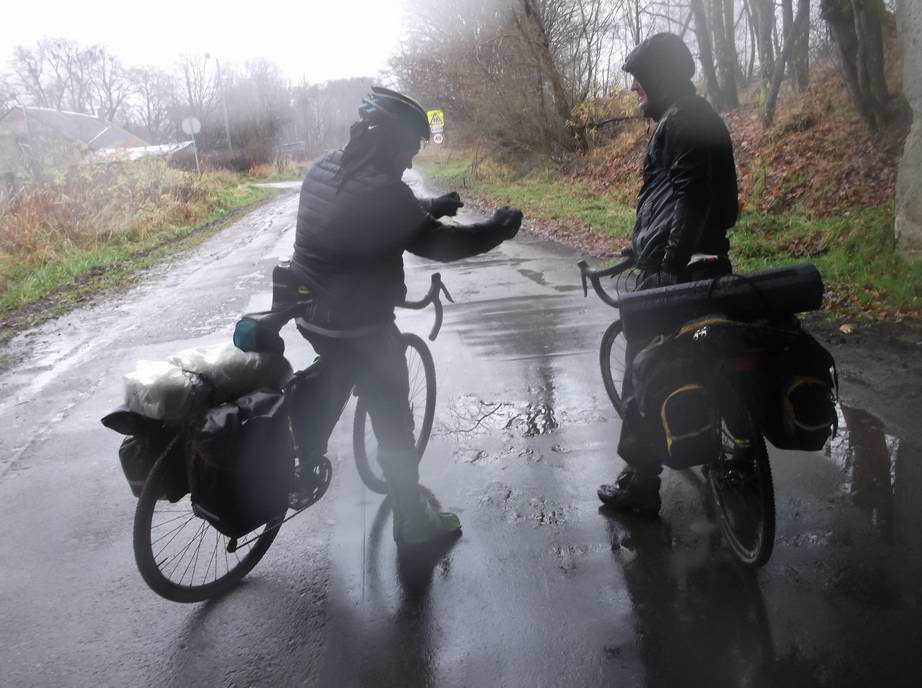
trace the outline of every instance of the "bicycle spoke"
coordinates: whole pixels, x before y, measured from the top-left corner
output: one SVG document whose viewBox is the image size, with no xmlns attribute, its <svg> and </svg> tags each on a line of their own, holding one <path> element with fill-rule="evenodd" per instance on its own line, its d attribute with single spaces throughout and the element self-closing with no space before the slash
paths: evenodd
<svg viewBox="0 0 922 688">
<path fill-rule="evenodd" d="M 175 533 L 171 539 L 158 551 L 154 558 L 157 560 L 160 555 L 173 541 L 185 527 L 187 525 L 193 520 L 194 516 L 191 516 Z M 152 546 L 155 543 L 151 542 Z"/>
<path fill-rule="evenodd" d="M 196 533 L 182 549 L 171 557 L 166 560 L 167 561 L 175 557 L 177 560 L 167 577 L 171 579 L 173 575 L 176 571 L 184 558 L 185 554 L 191 546 L 198 534 L 202 532 L 204 528 L 204 524 L 200 524 Z"/>
<path fill-rule="evenodd" d="M 180 531 L 191 521 L 197 517 L 193 514 L 181 525 L 166 533 L 151 542 L 152 546 L 156 544 L 165 538 L 170 536 L 172 533 Z"/>
<path fill-rule="evenodd" d="M 168 524 L 182 519 L 188 516 L 188 512 L 184 511 L 181 516 L 177 516 L 157 524 L 152 524 L 150 529 L 160 528 Z"/>
</svg>

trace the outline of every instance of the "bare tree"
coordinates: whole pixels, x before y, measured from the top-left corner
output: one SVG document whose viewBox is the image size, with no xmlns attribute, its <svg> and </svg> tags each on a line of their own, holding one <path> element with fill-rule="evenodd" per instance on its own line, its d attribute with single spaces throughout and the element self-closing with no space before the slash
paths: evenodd
<svg viewBox="0 0 922 688">
<path fill-rule="evenodd" d="M 54 82 L 62 89 L 56 104 L 57 110 L 65 107 L 70 111 L 94 115 L 94 74 L 102 53 L 101 46 L 82 47 L 77 41 L 61 38 L 39 41 L 39 47 L 54 76 Z"/>
<path fill-rule="evenodd" d="M 519 0 L 514 8 L 513 15 L 516 25 L 529 51 L 546 86 L 550 88 L 553 106 L 563 126 L 572 128 L 572 104 L 568 96 L 559 70 L 553 59 L 550 42 L 543 16 L 535 0 Z M 585 131 L 577 131 L 576 136 L 582 150 L 586 149 Z M 561 137 L 561 142 L 566 141 L 566 137 Z"/>
<path fill-rule="evenodd" d="M 797 37 L 797 42 L 793 48 L 793 53 L 790 62 L 796 84 L 799 91 L 804 92 L 808 88 L 809 84 L 810 48 L 810 31 L 809 20 L 811 4 L 808 0 L 807 7 L 808 21 L 806 27 Z"/>
<path fill-rule="evenodd" d="M 904 96 L 890 93 L 886 79 L 884 59 L 883 25 L 887 15 L 883 0 L 821 0 L 822 16 L 827 22 L 836 44 L 843 74 L 853 103 L 872 133 L 888 151 L 895 152 L 900 148 L 911 124 L 911 111 Z"/>
<path fill-rule="evenodd" d="M 711 36 L 711 28 L 705 8 L 703 0 L 690 0 L 691 11 L 694 18 L 695 33 L 698 45 L 699 59 L 704 75 L 707 94 L 711 101 L 718 110 L 724 110 L 723 93 L 717 78 Z"/>
<path fill-rule="evenodd" d="M 203 55 L 184 55 L 179 61 L 178 65 L 182 81 L 182 90 L 185 100 L 185 105 L 191 113 L 203 121 L 211 112 L 214 104 L 216 93 L 216 76 L 208 70 L 208 58 Z"/>
<path fill-rule="evenodd" d="M 161 69 L 153 67 L 131 69 L 130 78 L 132 93 L 129 100 L 131 116 L 147 140 L 157 144 L 166 143 L 171 132 L 170 110 L 176 100 L 175 85 L 171 76 Z"/>
<path fill-rule="evenodd" d="M 795 48 L 803 39 L 808 30 L 809 10 L 809 0 L 798 0 L 797 17 L 793 17 L 792 0 L 782 0 L 784 17 L 783 21 L 784 31 L 783 48 L 775 63 L 774 68 L 763 103 L 762 112 L 763 125 L 768 126 L 773 122 L 779 94 L 786 68 L 792 57 Z"/>
<path fill-rule="evenodd" d="M 96 99 L 96 105 L 95 109 L 97 116 L 109 121 L 115 121 L 119 115 L 128 115 L 124 111 L 125 103 L 132 91 L 132 85 L 127 71 L 116 57 L 103 48 L 99 51 L 93 64 L 92 79 L 92 84 Z"/>
</svg>

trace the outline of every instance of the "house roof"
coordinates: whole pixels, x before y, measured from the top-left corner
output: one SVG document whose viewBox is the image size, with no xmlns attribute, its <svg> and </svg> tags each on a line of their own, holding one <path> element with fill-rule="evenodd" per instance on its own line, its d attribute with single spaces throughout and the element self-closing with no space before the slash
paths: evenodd
<svg viewBox="0 0 922 688">
<path fill-rule="evenodd" d="M 100 149 L 94 154 L 93 159 L 99 162 L 111 162 L 132 161 L 147 157 L 158 157 L 167 158 L 192 146 L 192 141 L 185 141 L 175 143 L 137 147 L 111 148 Z"/>
<path fill-rule="evenodd" d="M 24 114 L 28 118 L 54 130 L 67 137 L 82 142 L 93 150 L 116 147 L 138 147 L 150 145 L 147 142 L 117 125 L 86 114 L 35 107 L 15 107 L 0 119 L 8 120 L 14 117 L 20 117 Z"/>
</svg>

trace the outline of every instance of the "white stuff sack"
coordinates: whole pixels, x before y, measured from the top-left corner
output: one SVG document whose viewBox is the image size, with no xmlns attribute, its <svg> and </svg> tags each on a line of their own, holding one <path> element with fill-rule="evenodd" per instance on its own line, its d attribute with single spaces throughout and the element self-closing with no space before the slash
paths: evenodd
<svg viewBox="0 0 922 688">
<path fill-rule="evenodd" d="M 148 418 L 163 420 L 181 420 L 191 418 L 202 413 L 209 407 L 212 389 L 197 376 L 167 362 L 159 361 L 139 360 L 134 371 L 124 376 L 125 388 L 125 402 L 130 410 Z"/>
<path fill-rule="evenodd" d="M 261 387 L 279 388 L 288 381 L 292 374 L 292 369 L 286 358 L 280 354 L 244 352 L 237 348 L 232 343 L 214 345 L 203 349 L 187 349 L 169 357 L 168 362 L 188 372 L 196 374 L 213 386 L 222 399 L 234 399 Z"/>
</svg>

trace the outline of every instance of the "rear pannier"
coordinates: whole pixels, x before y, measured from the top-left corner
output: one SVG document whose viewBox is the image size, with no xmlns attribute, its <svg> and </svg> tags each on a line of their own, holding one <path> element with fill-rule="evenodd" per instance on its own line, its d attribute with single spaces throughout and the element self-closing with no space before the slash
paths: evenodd
<svg viewBox="0 0 922 688">
<path fill-rule="evenodd" d="M 268 521 L 286 508 L 294 463 L 294 451 L 284 397 L 280 392 L 266 389 L 257 391 L 236 400 L 209 410 L 191 432 L 186 452 L 186 467 L 194 511 L 222 533 L 230 537 L 240 537 Z"/>
</svg>

